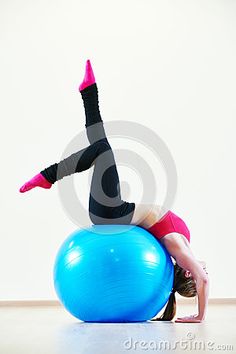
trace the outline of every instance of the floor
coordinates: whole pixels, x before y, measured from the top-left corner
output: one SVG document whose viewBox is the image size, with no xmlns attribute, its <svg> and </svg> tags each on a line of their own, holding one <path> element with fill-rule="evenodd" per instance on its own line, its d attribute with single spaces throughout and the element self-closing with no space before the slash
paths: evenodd
<svg viewBox="0 0 236 354">
<path fill-rule="evenodd" d="M 76 354 L 108 354 L 160 352 L 165 353 L 209 353 L 215 352 L 236 353 L 236 306 L 227 305 L 209 305 L 208 316 L 206 322 L 201 324 L 186 324 L 165 322 L 124 324 L 94 324 L 79 322 L 59 306 L 11 307 L 0 307 L 0 354 Z M 191 305 L 184 305 L 178 311 L 179 316 L 195 313 Z"/>
</svg>

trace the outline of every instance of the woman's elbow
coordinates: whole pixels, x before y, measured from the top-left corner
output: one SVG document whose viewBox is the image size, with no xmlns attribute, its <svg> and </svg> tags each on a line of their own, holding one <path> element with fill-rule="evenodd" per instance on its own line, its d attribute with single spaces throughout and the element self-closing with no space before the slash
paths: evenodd
<svg viewBox="0 0 236 354">
<path fill-rule="evenodd" d="M 208 286 L 209 284 L 209 278 L 207 274 L 201 274 L 201 275 L 196 278 L 198 279 L 195 279 L 197 284 L 201 285 L 200 284 L 204 286 Z"/>
<path fill-rule="evenodd" d="M 208 276 L 204 276 L 203 280 L 203 284 L 206 286 L 210 285 L 209 284 L 209 277 Z"/>
</svg>

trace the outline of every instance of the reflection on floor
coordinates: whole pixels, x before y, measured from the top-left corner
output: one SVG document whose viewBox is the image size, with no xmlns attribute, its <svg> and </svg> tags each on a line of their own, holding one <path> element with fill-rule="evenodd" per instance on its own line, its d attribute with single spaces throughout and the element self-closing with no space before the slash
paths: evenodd
<svg viewBox="0 0 236 354">
<path fill-rule="evenodd" d="M 82 353 L 91 354 L 109 354 L 157 352 L 168 353 L 186 353 L 190 351 L 194 353 L 210 353 L 215 352 L 236 353 L 236 333 L 235 329 L 236 309 L 234 305 L 225 304 L 223 305 L 209 305 L 207 320 L 201 324 L 184 324 L 168 322 L 151 322 L 127 324 L 95 324 L 79 322 L 59 306 L 11 307 L 0 307 L 0 354 L 7 354 L 78 354 Z M 182 305 L 178 310 L 178 316 L 193 314 L 197 310 L 191 305 Z"/>
</svg>

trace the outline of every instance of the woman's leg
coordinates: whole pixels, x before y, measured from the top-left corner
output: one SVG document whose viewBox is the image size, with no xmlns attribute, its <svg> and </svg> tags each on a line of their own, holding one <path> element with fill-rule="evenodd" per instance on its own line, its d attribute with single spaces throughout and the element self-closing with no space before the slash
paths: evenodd
<svg viewBox="0 0 236 354">
<path fill-rule="evenodd" d="M 99 141 L 104 147 L 103 152 L 95 161 L 91 185 L 89 203 L 89 213 L 91 221 L 95 224 L 129 224 L 131 221 L 135 207 L 135 204 L 124 201 L 121 199 L 120 190 L 119 178 L 114 157 L 113 152 L 106 138 Z"/>
<path fill-rule="evenodd" d="M 90 61 L 88 60 L 86 64 L 86 68 L 83 81 L 79 88 L 83 101 L 85 111 L 86 121 L 85 125 L 88 139 L 91 144 L 93 144 L 98 141 L 102 142 L 104 145 L 104 153 L 98 157 L 95 161 L 90 193 L 89 206 L 90 219 L 96 224 L 110 223 L 114 222 L 119 223 L 129 223 L 131 219 L 131 215 L 134 208 L 134 203 L 127 203 L 121 199 L 119 177 L 112 149 L 107 139 L 103 124 L 102 118 L 100 113 L 99 104 L 98 90 L 95 78 Z"/>
<path fill-rule="evenodd" d="M 120 192 L 119 178 L 113 153 L 106 136 L 99 108 L 98 90 L 96 85 L 95 78 L 90 62 L 87 61 L 84 80 L 81 86 L 84 90 L 80 90 L 83 100 L 86 118 L 86 129 L 88 138 L 91 144 L 101 139 L 108 147 L 105 158 L 101 162 L 96 161 L 92 180 L 89 207 L 90 217 L 94 223 L 101 223 L 105 220 L 107 216 L 113 217 L 113 221 L 118 223 L 118 218 L 121 223 L 130 223 L 141 226 L 145 228 L 149 227 L 159 220 L 167 211 L 160 207 L 161 206 L 139 204 L 134 207 L 134 203 L 129 203 L 125 202 L 121 199 Z M 101 187 L 99 183 L 100 179 L 103 182 Z M 115 215 L 117 217 L 116 222 L 114 217 Z"/>
<path fill-rule="evenodd" d="M 59 162 L 52 165 L 40 172 L 44 176 L 46 180 L 53 184 L 67 176 L 69 176 L 75 173 L 82 172 L 90 168 L 95 162 L 97 157 L 101 154 L 105 152 L 109 148 L 101 141 L 99 141 L 73 154 Z"/>
<path fill-rule="evenodd" d="M 135 204 L 126 202 L 121 199 L 119 187 L 119 179 L 113 154 L 112 150 L 107 140 L 108 139 L 102 139 L 71 155 L 58 163 L 52 165 L 40 172 L 40 173 L 45 179 L 49 183 L 53 184 L 57 181 L 65 177 L 75 173 L 85 171 L 94 165 L 94 169 L 92 178 L 89 203 L 89 213 L 91 220 L 94 224 L 105 224 L 109 223 L 124 224 L 129 224 L 132 218 Z"/>
<path fill-rule="evenodd" d="M 103 139 L 107 139 L 103 124 L 102 118 L 100 112 L 99 106 L 98 91 L 97 84 L 95 83 L 85 88 L 81 93 L 82 98 L 85 111 L 86 122 L 85 124 L 87 136 L 90 143 L 91 144 L 92 144 L 97 141 Z"/>
<path fill-rule="evenodd" d="M 90 146 L 75 153 L 58 163 L 56 163 L 45 169 L 39 174 L 40 178 L 50 185 L 50 186 L 57 181 L 76 172 L 81 172 L 88 169 L 94 164 L 94 170 L 92 179 L 89 206 L 89 211 L 92 222 L 97 224 L 112 223 L 127 224 L 131 221 L 135 206 L 135 204 L 126 202 L 121 199 L 120 193 L 119 178 L 113 153 L 106 137 L 99 109 L 97 85 L 94 81 L 91 85 L 84 87 L 81 93 L 84 103 L 86 118 L 86 127 L 88 138 L 91 144 Z M 38 186 L 45 188 L 42 184 L 31 185 L 31 180 L 24 185 L 22 191 L 26 191 Z"/>
<path fill-rule="evenodd" d="M 77 172 L 85 171 L 94 165 L 94 169 L 92 178 L 89 202 L 89 213 L 91 220 L 94 224 L 129 224 L 131 221 L 135 207 L 135 203 L 129 203 L 121 199 L 119 184 L 119 178 L 113 153 L 107 139 L 102 139 L 73 154 L 67 158 L 41 171 L 42 176 L 49 182 L 52 184 L 61 179 Z"/>
<path fill-rule="evenodd" d="M 106 138 L 100 113 L 99 109 L 98 100 L 98 94 L 94 76 L 90 61 L 87 59 L 85 73 L 83 81 L 79 86 L 79 90 L 82 96 L 84 104 L 86 119 L 86 128 L 87 134 L 90 144 L 92 144 L 102 139 Z M 23 193 L 37 187 L 48 189 L 52 187 L 52 185 L 58 178 L 57 174 L 58 164 L 54 164 L 40 173 L 39 173 L 28 181 L 21 187 L 19 191 Z M 85 155 L 84 155 L 78 168 L 75 168 L 75 161 L 76 159 L 80 160 L 80 157 L 86 149 L 82 150 L 76 154 L 72 155 L 71 159 L 67 159 L 60 164 L 59 163 L 60 177 L 62 178 L 68 175 L 76 172 L 80 172 L 80 169 L 89 155 L 88 161 L 92 161 L 96 158 L 97 154 L 97 145 L 93 148 L 89 148 Z M 67 169 L 67 173 L 64 168 L 60 167 L 64 165 Z"/>
<path fill-rule="evenodd" d="M 102 139 L 106 139 L 106 136 L 99 108 L 98 90 L 95 78 L 91 64 L 89 60 L 87 60 L 86 65 L 85 71 L 84 78 L 82 82 L 79 87 L 80 92 L 82 97 L 85 111 L 86 122 L 85 123 L 88 140 L 92 144 L 97 141 Z"/>
</svg>

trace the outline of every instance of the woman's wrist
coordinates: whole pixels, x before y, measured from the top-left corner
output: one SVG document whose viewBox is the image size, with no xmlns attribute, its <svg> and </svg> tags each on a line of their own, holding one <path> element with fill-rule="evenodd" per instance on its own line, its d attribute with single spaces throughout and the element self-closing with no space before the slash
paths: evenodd
<svg viewBox="0 0 236 354">
<path fill-rule="evenodd" d="M 197 314 L 196 316 L 196 320 L 197 319 L 201 321 L 204 321 L 206 316 L 205 317 L 205 313 L 203 314 L 199 313 L 201 314 Z"/>
</svg>

